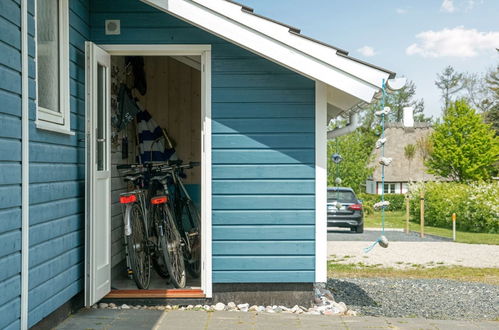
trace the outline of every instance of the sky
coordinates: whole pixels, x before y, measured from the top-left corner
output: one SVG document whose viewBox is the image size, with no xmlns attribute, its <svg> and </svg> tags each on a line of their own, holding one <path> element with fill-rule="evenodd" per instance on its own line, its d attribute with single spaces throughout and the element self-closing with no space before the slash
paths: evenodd
<svg viewBox="0 0 499 330">
<path fill-rule="evenodd" d="M 435 117 L 441 116 L 442 101 L 435 83 L 437 76 L 446 66 L 451 65 L 459 72 L 482 73 L 499 63 L 499 53 L 494 49 L 499 47 L 499 0 L 305 0 L 238 0 L 248 6 L 254 8 L 255 12 L 301 29 L 301 33 L 328 43 L 348 51 L 350 55 L 390 70 L 415 82 L 418 98 L 423 98 L 425 102 L 425 114 Z"/>
</svg>

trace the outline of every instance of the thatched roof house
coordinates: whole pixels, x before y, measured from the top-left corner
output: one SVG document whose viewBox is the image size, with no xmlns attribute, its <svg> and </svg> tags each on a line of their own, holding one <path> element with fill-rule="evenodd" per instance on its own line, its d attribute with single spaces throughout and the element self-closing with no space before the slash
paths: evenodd
<svg viewBox="0 0 499 330">
<path fill-rule="evenodd" d="M 422 155 L 417 145 L 419 139 L 427 137 L 432 133 L 433 129 L 430 123 L 426 123 L 416 122 L 413 127 L 406 127 L 401 123 L 387 123 L 385 131 L 385 136 L 387 140 L 385 144 L 385 157 L 389 157 L 393 159 L 391 165 L 385 168 L 385 184 L 383 188 L 382 184 L 381 167 L 378 162 L 381 156 L 381 149 L 373 149 L 373 159 L 370 166 L 375 167 L 373 175 L 366 183 L 366 192 L 380 194 L 384 187 L 385 193 L 405 193 L 407 190 L 407 183 L 410 181 L 431 181 L 436 180 L 436 177 L 428 173 L 424 163 Z M 416 151 L 414 157 L 410 162 L 404 155 L 404 147 L 410 144 L 416 145 Z"/>
</svg>

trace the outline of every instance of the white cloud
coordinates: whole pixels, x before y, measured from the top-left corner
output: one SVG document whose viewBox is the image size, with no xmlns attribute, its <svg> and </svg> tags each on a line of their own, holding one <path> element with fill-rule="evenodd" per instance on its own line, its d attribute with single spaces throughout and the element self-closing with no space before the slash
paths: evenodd
<svg viewBox="0 0 499 330">
<path fill-rule="evenodd" d="M 408 10 L 406 9 L 401 8 L 397 8 L 396 11 L 396 13 L 401 15 L 404 14 L 408 13 Z"/>
<path fill-rule="evenodd" d="M 369 46 L 364 46 L 360 48 L 357 51 L 363 55 L 367 57 L 371 57 L 376 55 L 377 54 L 373 48 Z"/>
<path fill-rule="evenodd" d="M 443 0 L 441 7 L 441 11 L 447 12 L 451 13 L 455 11 L 456 9 L 454 5 L 453 0 Z"/>
<path fill-rule="evenodd" d="M 424 31 L 415 36 L 420 41 L 409 46 L 406 50 L 406 54 L 411 55 L 420 55 L 424 57 L 431 57 L 435 58 L 442 57 L 473 57 L 486 50 L 493 50 L 499 46 L 499 31 L 485 32 L 480 32 L 475 29 L 466 29 L 462 26 L 451 29 L 445 29 L 438 31 Z"/>
</svg>

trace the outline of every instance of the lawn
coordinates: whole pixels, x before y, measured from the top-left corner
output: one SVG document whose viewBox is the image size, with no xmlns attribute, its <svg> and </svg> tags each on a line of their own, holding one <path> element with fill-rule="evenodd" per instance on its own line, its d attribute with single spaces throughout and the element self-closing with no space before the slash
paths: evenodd
<svg viewBox="0 0 499 330">
<path fill-rule="evenodd" d="M 484 244 L 499 245 L 499 234 L 475 233 L 456 231 L 456 242 L 475 244 Z M 385 228 L 400 228 L 402 229 L 406 227 L 405 212 L 401 211 L 387 211 L 385 214 Z M 436 235 L 438 236 L 452 238 L 452 233 L 451 224 L 449 220 L 449 229 L 436 227 L 425 226 L 424 231 L 427 234 Z M 367 215 L 365 218 L 365 228 L 381 228 L 381 212 L 376 212 L 373 214 Z M 412 231 L 420 232 L 420 227 L 419 223 L 410 222 L 409 229 Z"/>
<path fill-rule="evenodd" d="M 362 263 L 352 264 L 338 264 L 333 261 L 328 262 L 328 277 L 332 278 L 369 277 L 382 277 L 405 278 L 432 278 L 447 279 L 459 281 L 488 283 L 487 284 L 499 285 L 499 268 L 475 268 L 456 266 L 448 266 L 426 267 L 423 265 L 418 265 L 410 269 L 404 269 L 386 268 L 379 265 L 367 265 Z"/>
</svg>

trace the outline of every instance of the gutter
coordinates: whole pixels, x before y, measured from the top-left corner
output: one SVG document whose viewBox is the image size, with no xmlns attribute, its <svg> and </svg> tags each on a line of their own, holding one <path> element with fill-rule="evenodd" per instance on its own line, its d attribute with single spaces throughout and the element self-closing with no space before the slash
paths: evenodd
<svg viewBox="0 0 499 330">
<path fill-rule="evenodd" d="M 22 130 L 22 138 L 21 142 L 22 148 L 22 156 L 21 161 L 22 173 L 21 194 L 22 192 L 21 212 L 22 216 L 21 229 L 21 276 L 20 329 L 28 329 L 28 311 L 29 251 L 29 103 L 28 48 L 28 7 L 27 0 L 21 0 L 21 35 L 22 83 L 22 93 L 21 98 L 22 110 L 21 124 Z"/>
</svg>

